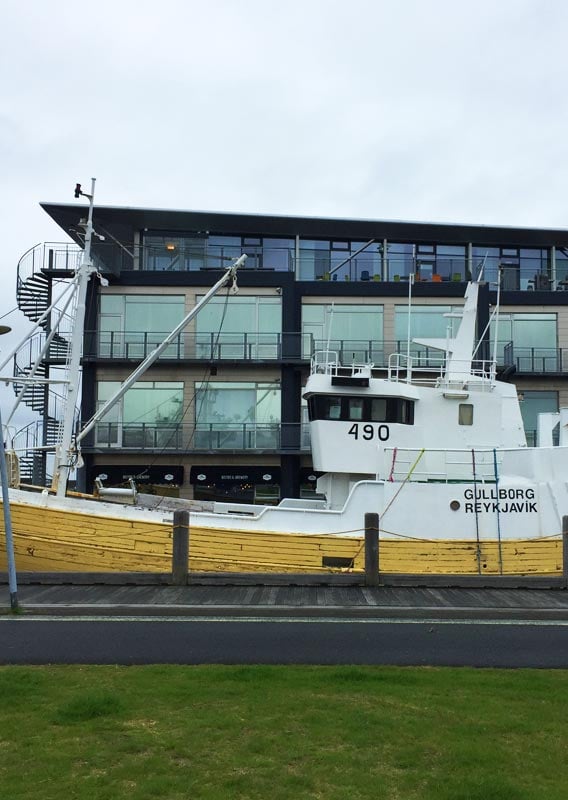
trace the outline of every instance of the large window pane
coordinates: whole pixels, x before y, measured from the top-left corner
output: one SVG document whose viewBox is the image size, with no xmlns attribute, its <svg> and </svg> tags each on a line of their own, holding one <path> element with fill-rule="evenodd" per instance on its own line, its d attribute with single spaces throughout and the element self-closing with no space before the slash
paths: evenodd
<svg viewBox="0 0 568 800">
<path fill-rule="evenodd" d="M 520 393 L 520 407 L 526 434 L 528 446 L 534 446 L 536 443 L 536 437 L 538 414 L 543 413 L 558 412 L 558 393 L 554 391 L 524 391 Z"/>
<path fill-rule="evenodd" d="M 501 363 L 514 364 L 519 371 L 532 372 L 545 372 L 556 371 L 558 367 L 557 332 L 557 315 L 553 313 L 512 313 L 508 314 L 500 314 L 498 324 L 498 344 L 497 348 L 498 358 Z M 494 320 L 491 326 L 491 334 L 492 348 L 497 326 Z"/>
<path fill-rule="evenodd" d="M 304 357 L 309 359 L 314 352 L 329 349 L 337 352 L 341 361 L 373 362 L 378 363 L 382 358 L 383 330 L 383 305 L 367 305 L 333 304 L 303 304 L 302 309 L 302 334 Z"/>
<path fill-rule="evenodd" d="M 273 359 L 278 357 L 282 322 L 281 297 L 241 296 L 227 299 L 223 297 L 213 298 L 198 316 L 196 321 L 197 335 L 196 355 L 201 358 L 210 358 Z"/>
<path fill-rule="evenodd" d="M 184 297 L 164 295 L 102 295 L 100 299 L 99 338 L 99 353 L 100 357 L 142 359 L 161 342 L 184 317 Z M 183 357 L 182 333 L 178 342 L 168 347 L 161 357 Z"/>
<path fill-rule="evenodd" d="M 424 306 L 412 305 L 410 315 L 410 338 L 445 338 L 449 327 L 451 336 L 454 329 L 454 323 L 460 322 L 454 318 L 449 318 L 444 315 L 456 310 L 449 306 Z M 395 339 L 406 344 L 408 331 L 408 306 L 395 308 Z"/>
<path fill-rule="evenodd" d="M 123 398 L 110 409 L 97 426 L 96 435 L 97 444 L 102 444 L 128 447 L 153 448 L 161 446 L 176 447 L 179 424 L 183 418 L 183 382 L 174 382 L 140 381 L 127 391 Z M 97 406 L 100 408 L 120 386 L 120 382 L 100 381 L 97 385 Z"/>
<path fill-rule="evenodd" d="M 215 382 L 196 386 L 196 423 L 195 446 L 204 449 L 276 449 L 279 443 L 281 405 L 281 393 L 279 384 L 259 383 Z"/>
</svg>

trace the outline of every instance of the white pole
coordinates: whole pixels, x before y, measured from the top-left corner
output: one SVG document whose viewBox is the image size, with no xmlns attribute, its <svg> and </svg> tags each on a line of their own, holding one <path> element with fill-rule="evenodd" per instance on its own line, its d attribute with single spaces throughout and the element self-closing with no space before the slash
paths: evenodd
<svg viewBox="0 0 568 800">
<path fill-rule="evenodd" d="M 9 501 L 9 491 L 3 428 L 0 411 L 0 477 L 2 484 L 2 496 L 6 546 L 10 600 L 11 609 L 15 612 L 18 608 L 17 587 L 15 560 L 12 530 L 11 513 Z"/>
<path fill-rule="evenodd" d="M 84 322 L 86 310 L 86 297 L 88 284 L 94 269 L 91 256 L 91 246 L 93 231 L 92 223 L 94 202 L 95 178 L 91 178 L 91 194 L 86 196 L 90 199 L 88 217 L 85 232 L 85 246 L 82 260 L 77 272 L 78 285 L 77 292 L 77 306 L 70 345 L 69 370 L 69 388 L 63 423 L 63 428 L 61 444 L 56 459 L 56 467 L 53 475 L 57 481 L 57 496 L 61 497 L 65 496 L 69 474 L 71 470 L 73 454 L 71 445 L 73 436 L 74 414 L 78 401 L 80 382 L 79 378 L 83 339 Z"/>
<path fill-rule="evenodd" d="M 501 281 L 501 267 L 498 270 L 497 297 L 495 316 L 494 339 L 493 358 L 492 367 L 496 370 L 499 326 L 500 299 Z"/>
<path fill-rule="evenodd" d="M 415 273 L 410 273 L 408 277 L 408 300 L 407 323 L 407 375 L 410 368 L 410 345 L 411 323 L 411 316 L 412 294 L 412 286 L 414 281 L 414 277 Z"/>
</svg>

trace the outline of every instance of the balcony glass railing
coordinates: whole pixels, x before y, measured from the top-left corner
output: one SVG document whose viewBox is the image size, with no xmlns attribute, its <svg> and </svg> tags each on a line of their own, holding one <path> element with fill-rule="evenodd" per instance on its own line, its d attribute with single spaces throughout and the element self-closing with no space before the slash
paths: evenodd
<svg viewBox="0 0 568 800">
<path fill-rule="evenodd" d="M 510 341 L 504 346 L 502 354 L 499 358 L 499 363 L 509 366 L 513 365 L 518 373 L 536 374 L 563 374 L 568 372 L 568 352 L 565 348 L 537 347 L 519 347 Z"/>
<path fill-rule="evenodd" d="M 316 352 L 333 351 L 344 366 L 352 363 L 371 363 L 378 369 L 387 369 L 392 354 L 408 352 L 406 340 L 386 341 L 369 339 L 317 338 L 310 334 L 291 333 L 277 334 L 231 333 L 204 333 L 200 334 L 181 334 L 165 349 L 160 358 L 165 360 L 226 361 L 284 361 L 288 359 L 310 361 Z M 86 336 L 85 357 L 91 358 L 141 361 L 166 338 L 166 333 L 148 333 L 89 332 Z M 510 342 L 500 342 L 497 363 L 502 366 L 514 365 L 518 373 L 535 374 L 568 374 L 568 350 L 564 348 L 536 347 L 519 347 Z M 409 352 L 413 359 L 413 368 L 440 366 L 443 351 L 412 343 Z"/>
<path fill-rule="evenodd" d="M 250 451 L 254 450 L 285 451 L 309 450 L 310 444 L 308 423 L 225 423 L 221 422 L 209 423 L 132 423 L 100 422 L 96 425 L 94 433 L 86 437 L 85 448 L 90 447 L 129 450 L 157 450 L 161 452 L 180 451 Z"/>
<path fill-rule="evenodd" d="M 308 243 L 301 240 L 298 250 L 292 242 L 289 246 L 275 246 L 266 241 L 262 244 L 220 244 L 181 237 L 171 248 L 166 244 L 159 247 L 152 243 L 125 246 L 112 241 L 96 242 L 93 254 L 98 261 L 101 271 L 141 270 L 156 272 L 195 272 L 205 270 L 222 270 L 243 253 L 248 255 L 247 261 L 241 269 L 271 272 L 295 272 L 300 280 L 361 281 L 406 281 L 409 274 L 414 274 L 417 282 L 462 282 L 470 279 L 470 265 L 466 255 L 454 254 L 398 252 L 387 243 L 387 255 L 384 259 L 380 245 L 376 242 L 367 249 L 350 256 L 350 250 L 336 250 L 326 241 Z M 485 260 L 483 279 L 496 286 L 500 270 L 502 288 L 506 291 L 552 291 L 568 289 L 568 267 L 562 259 L 557 260 L 557 274 L 553 275 L 548 249 L 545 256 L 509 258 L 492 256 L 484 258 L 474 254 L 471 271 L 476 278 Z M 26 263 L 33 260 L 33 270 L 44 268 L 63 270 L 74 268 L 73 259 L 77 259 L 73 246 L 57 245 L 43 245 L 23 257 L 22 272 L 29 270 Z M 352 243 L 352 251 L 356 252 L 361 243 Z M 474 245 L 474 251 L 484 250 Z"/>
<path fill-rule="evenodd" d="M 300 359 L 302 352 L 310 352 L 310 336 L 302 336 L 298 333 L 250 333 L 212 332 L 210 333 L 182 333 L 165 349 L 159 358 L 179 360 L 186 359 L 213 361 L 226 360 L 274 361 L 285 359 Z M 101 331 L 87 333 L 85 341 L 85 357 L 89 358 L 135 360 L 141 360 L 154 350 L 165 339 L 169 332 L 130 332 Z"/>
</svg>

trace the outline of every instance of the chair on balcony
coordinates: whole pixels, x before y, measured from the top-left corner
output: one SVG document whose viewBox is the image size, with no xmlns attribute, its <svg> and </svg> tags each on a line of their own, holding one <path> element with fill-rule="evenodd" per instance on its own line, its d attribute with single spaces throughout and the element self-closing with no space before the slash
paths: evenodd
<svg viewBox="0 0 568 800">
<path fill-rule="evenodd" d="M 534 279 L 534 290 L 549 290 L 551 286 L 550 278 L 544 274 L 535 274 Z"/>
</svg>

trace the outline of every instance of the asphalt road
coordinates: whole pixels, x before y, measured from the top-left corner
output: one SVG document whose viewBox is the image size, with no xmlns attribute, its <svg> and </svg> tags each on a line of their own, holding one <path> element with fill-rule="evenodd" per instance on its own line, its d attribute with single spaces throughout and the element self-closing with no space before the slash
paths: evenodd
<svg viewBox="0 0 568 800">
<path fill-rule="evenodd" d="M 214 618 L 200 619 L 166 618 L 98 618 L 0 617 L 0 664 L 173 664 L 350 664 L 566 668 L 568 664 L 568 623 L 549 621 L 397 621 L 311 619 L 246 619 Z"/>
</svg>

